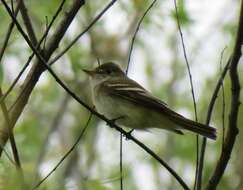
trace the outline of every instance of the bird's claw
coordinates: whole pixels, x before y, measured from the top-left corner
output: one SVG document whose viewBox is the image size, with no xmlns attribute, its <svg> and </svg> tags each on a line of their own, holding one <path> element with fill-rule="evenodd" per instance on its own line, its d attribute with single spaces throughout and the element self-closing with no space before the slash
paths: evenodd
<svg viewBox="0 0 243 190">
<path fill-rule="evenodd" d="M 135 130 L 133 129 L 132 129 L 125 134 L 124 135 L 127 141 L 128 140 L 129 140 L 131 136 L 133 131 Z"/>
<path fill-rule="evenodd" d="M 116 123 L 117 120 L 125 118 L 125 116 L 119 116 L 119 117 L 112 119 L 111 119 L 109 123 L 107 121 L 107 125 L 109 125 L 110 127 L 114 127 L 112 126 L 117 124 Z M 110 125 L 111 124 L 113 125 Z"/>
</svg>

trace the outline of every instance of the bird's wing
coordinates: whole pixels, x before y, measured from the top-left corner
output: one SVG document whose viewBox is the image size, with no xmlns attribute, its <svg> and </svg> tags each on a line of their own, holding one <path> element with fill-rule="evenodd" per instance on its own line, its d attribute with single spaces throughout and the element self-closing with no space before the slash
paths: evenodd
<svg viewBox="0 0 243 190">
<path fill-rule="evenodd" d="M 130 79 L 128 84 L 125 79 L 121 80 L 118 80 L 106 82 L 104 82 L 103 87 L 105 87 L 107 93 L 108 91 L 109 95 L 116 96 L 122 98 L 135 104 L 161 112 L 166 115 L 173 118 L 174 117 L 184 117 L 167 107 L 167 104 L 155 97 L 150 94 L 149 92 L 136 82 Z"/>
</svg>

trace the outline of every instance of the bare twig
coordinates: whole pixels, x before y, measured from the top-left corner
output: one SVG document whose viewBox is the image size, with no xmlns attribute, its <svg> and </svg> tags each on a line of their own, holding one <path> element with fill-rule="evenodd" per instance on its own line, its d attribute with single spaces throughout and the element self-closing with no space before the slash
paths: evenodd
<svg viewBox="0 0 243 190">
<path fill-rule="evenodd" d="M 132 52 L 135 40 L 138 32 L 140 28 L 140 26 L 143 20 L 152 7 L 153 7 L 157 0 L 154 0 L 149 6 L 144 13 L 140 19 L 137 25 L 134 35 L 133 34 L 131 45 L 129 51 L 127 66 L 126 71 L 126 75 L 128 72 L 128 71 L 130 63 Z"/>
<path fill-rule="evenodd" d="M 20 116 L 27 103 L 31 93 L 37 82 L 43 71 L 43 66 L 38 62 L 41 62 L 37 59 L 35 63 L 30 70 L 23 84 L 23 87 L 20 92 L 20 96 L 17 96 L 17 100 L 16 104 L 10 113 L 11 127 L 12 129 L 15 125 L 15 124 Z M 80 7 L 84 5 L 84 1 L 78 0 L 74 0 L 70 6 L 69 10 L 67 10 L 61 21 L 54 32 L 53 33 L 52 37 L 48 40 L 48 44 L 46 45 L 46 49 L 43 54 L 44 54 L 46 59 L 48 60 L 54 51 L 56 50 L 68 27 L 71 23 L 80 8 Z M 0 138 L 4 145 L 8 139 L 7 132 L 6 132 L 1 135 L 0 133 Z M 3 2 L 4 1 L 3 5 L 8 7 L 8 6 L 4 0 L 0 0 Z M 15 18 L 15 23 L 18 22 Z M 2 151 L 0 149 L 0 155 Z M 11 14 L 10 12 L 11 16 L 14 16 Z"/>
<path fill-rule="evenodd" d="M 82 138 L 90 122 L 92 117 L 92 113 L 90 113 L 90 115 L 84 127 L 81 131 L 81 132 L 75 142 L 72 146 L 60 160 L 52 170 L 41 180 L 32 188 L 33 189 L 31 190 L 36 189 L 51 175 L 61 164 L 70 154 L 75 148 Z"/>
<path fill-rule="evenodd" d="M 17 147 L 14 135 L 13 136 L 13 132 L 10 126 L 10 121 L 9 116 L 6 105 L 4 101 L 1 101 L 0 103 L 3 114 L 5 121 L 4 125 L 6 126 L 10 139 L 10 143 L 16 167 L 20 172 L 22 174 L 21 162 L 20 161 Z M 1 59 L 4 53 L 7 46 L 14 26 L 14 22 L 11 22 L 11 23 L 9 26 L 7 34 L 5 38 L 3 46 L 0 57 L 0 62 L 1 64 Z M 21 0 L 19 0 L 16 9 L 14 12 L 13 4 L 12 0 L 11 2 L 13 15 L 16 19 L 16 17 L 18 13 L 20 4 L 21 4 Z M 3 95 L 1 87 L 0 88 L 0 97 L 4 96 Z M 7 157 L 10 158 L 8 154 L 7 153 Z M 5 149 L 4 152 L 6 153 Z M 10 160 L 12 160 L 11 158 Z M 1 146 L 2 148 L 2 145 Z"/>
<path fill-rule="evenodd" d="M 220 90 L 221 85 L 226 75 L 229 68 L 230 62 L 231 62 L 231 58 L 230 57 L 226 65 L 223 70 L 219 79 L 217 82 L 216 86 L 212 95 L 208 108 L 206 122 L 205 122 L 207 126 L 210 122 L 214 106 Z M 200 155 L 198 171 L 198 178 L 197 182 L 199 185 L 200 188 L 201 186 L 202 176 L 204 164 L 204 159 L 206 148 L 207 138 L 203 138 L 203 142 L 202 142 Z"/>
<path fill-rule="evenodd" d="M 221 85 L 222 97 L 222 152 L 223 150 L 225 135 L 225 94 L 224 83 L 223 80 Z M 222 64 L 224 51 L 225 51 L 227 47 L 226 47 L 222 50 L 220 58 L 220 72 L 222 72 Z"/>
<path fill-rule="evenodd" d="M 113 0 L 106 6 L 105 7 L 92 21 L 77 37 L 75 37 L 73 41 L 63 50 L 55 57 L 51 60 L 49 61 L 49 65 L 51 65 L 55 62 L 67 52 L 79 39 L 81 37 L 88 31 L 92 28 L 95 23 L 103 16 L 103 14 L 107 12 L 107 10 L 118 0 Z"/>
<path fill-rule="evenodd" d="M 119 157 L 120 161 L 118 162 L 120 162 L 119 166 L 120 170 L 120 190 L 123 190 L 123 135 L 124 134 L 120 133 L 120 152 Z"/>
<path fill-rule="evenodd" d="M 126 76 L 128 73 L 129 68 L 132 52 L 134 45 L 135 40 L 138 32 L 140 28 L 140 26 L 143 20 L 152 7 L 153 7 L 157 0 L 154 0 L 149 6 L 144 13 L 140 19 L 137 25 L 136 29 L 132 38 L 131 46 L 130 47 L 128 56 L 128 60 L 126 70 Z M 122 133 L 120 133 L 120 189 L 123 190 L 123 180 L 122 163 Z"/>
<path fill-rule="evenodd" d="M 41 163 L 43 159 L 47 148 L 49 143 L 49 139 L 51 135 L 56 129 L 58 127 L 62 117 L 63 117 L 64 114 L 67 106 L 70 99 L 70 96 L 67 94 L 66 93 L 62 101 L 61 102 L 60 107 L 58 107 L 57 112 L 49 128 L 49 130 L 43 141 L 43 144 L 41 145 L 40 152 L 39 150 L 36 166 L 36 170 L 35 168 L 36 175 L 35 179 L 36 183 L 39 179 L 38 170 L 39 166 Z"/>
<path fill-rule="evenodd" d="M 238 73 L 237 68 L 241 55 L 242 57 L 241 48 L 243 41 L 242 37 L 243 35 L 243 1 L 241 1 L 241 6 L 238 27 L 238 29 L 236 37 L 235 44 L 230 65 L 230 69 L 231 89 L 231 106 L 230 110 L 228 128 L 224 144 L 223 149 L 212 176 L 211 177 L 205 189 L 208 190 L 215 190 L 219 182 L 223 175 L 230 158 L 239 129 L 238 129 L 237 125 L 239 109 L 240 101 L 239 102 L 240 94 L 240 85 Z"/>
<path fill-rule="evenodd" d="M 27 31 L 28 34 L 30 39 L 34 46 L 36 46 L 38 42 L 37 39 L 36 35 L 34 31 L 33 24 L 32 26 L 31 20 L 28 14 L 28 11 L 24 3 L 24 1 L 22 1 L 22 3 L 20 5 L 20 10 L 24 23 L 26 27 Z"/>
<path fill-rule="evenodd" d="M 2 102 L 9 94 L 17 83 L 24 72 L 29 65 L 31 61 L 35 54 L 33 52 L 24 66 L 21 70 L 18 75 L 12 83 L 8 89 L 0 99 L 0 102 Z M 47 36 L 50 30 L 50 29 L 57 17 L 60 13 L 66 1 L 67 0 L 63 0 L 60 4 L 50 23 L 47 27 L 46 31 L 45 32 L 41 38 L 38 44 L 37 45 L 37 49 L 39 49 L 44 39 L 46 39 Z"/>
<path fill-rule="evenodd" d="M 16 165 L 18 170 L 22 170 L 21 165 L 21 163 L 19 157 L 18 151 L 15 140 L 12 130 L 10 126 L 10 121 L 7 109 L 5 103 L 6 102 L 1 102 L 1 108 L 4 116 L 6 128 L 8 129 L 8 134 L 10 138 L 10 141 L 13 154 Z M 0 97 L 2 94 L 1 88 L 0 87 Z"/>
<path fill-rule="evenodd" d="M 2 59 L 2 58 L 7 47 L 9 39 L 10 39 L 11 34 L 14 27 L 14 22 L 12 21 L 9 25 L 7 33 L 3 43 L 3 46 L 0 52 L 0 64 Z M 20 5 L 22 0 L 19 0 L 17 6 L 16 5 L 16 10 L 14 12 L 14 16 L 16 17 L 19 11 Z"/>
<path fill-rule="evenodd" d="M 195 97 L 194 89 L 192 80 L 192 76 L 189 63 L 186 52 L 186 49 L 184 41 L 183 34 L 181 29 L 179 17 L 178 13 L 176 0 L 174 0 L 175 13 L 176 13 L 177 24 L 180 35 L 183 51 L 184 56 L 186 64 L 189 77 L 191 90 L 192 98 L 193 99 L 194 111 L 195 120 L 198 121 L 197 114 L 197 107 Z M 195 174 L 194 189 L 196 189 L 197 185 L 198 168 L 199 160 L 199 137 L 200 136 L 196 135 L 196 169 Z"/>
</svg>

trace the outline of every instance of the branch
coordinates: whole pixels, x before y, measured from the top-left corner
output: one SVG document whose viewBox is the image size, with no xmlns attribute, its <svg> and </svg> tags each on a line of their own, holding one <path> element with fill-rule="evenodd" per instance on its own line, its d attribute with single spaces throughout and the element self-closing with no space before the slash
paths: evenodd
<svg viewBox="0 0 243 190">
<path fill-rule="evenodd" d="M 74 149 L 80 141 L 82 138 L 90 122 L 92 117 L 92 113 L 90 113 L 90 115 L 86 123 L 84 128 L 82 130 L 75 142 L 72 146 L 60 160 L 52 170 L 41 180 L 31 189 L 33 190 L 39 188 L 41 184 L 51 176 L 51 175 L 61 164 L 70 154 Z"/>
<path fill-rule="evenodd" d="M 33 53 L 32 53 L 29 58 L 27 62 L 26 62 L 24 66 L 21 70 L 18 75 L 14 80 L 8 89 L 0 99 L 0 103 L 7 97 L 15 86 L 26 69 L 29 65 L 31 61 L 35 54 Z M 66 1 L 67 0 L 62 0 L 62 1 L 59 6 L 56 12 L 52 18 L 52 19 L 46 30 L 40 40 L 38 44 L 37 45 L 37 49 L 39 49 L 42 43 L 47 36 L 54 22 L 61 11 Z"/>
<path fill-rule="evenodd" d="M 14 127 L 24 108 L 28 101 L 29 97 L 39 78 L 43 71 L 43 67 L 39 64 L 39 60 L 37 60 L 29 72 L 24 82 L 22 91 L 20 93 L 21 96 L 17 96 L 17 101 L 15 105 L 13 110 L 11 110 L 10 114 L 11 128 L 13 128 Z M 61 22 L 58 26 L 52 37 L 50 38 L 49 42 L 46 47 L 46 50 L 42 53 L 44 54 L 46 59 L 48 60 L 52 54 L 58 47 L 59 43 L 63 37 L 68 27 L 71 23 L 80 8 L 80 7 L 84 5 L 84 1 L 76 0 L 74 0 L 70 8 L 66 13 L 63 18 Z M 1 141 L 5 144 L 8 138 L 7 132 L 4 133 L 6 134 L 0 136 Z M 8 6 L 4 0 L 1 0 L 5 7 L 9 10 Z M 11 17 L 14 16 L 10 12 Z M 2 152 L 2 150 L 1 149 L 0 152 L 0 156 Z M 15 20 L 15 25 L 17 21 Z"/>
<path fill-rule="evenodd" d="M 129 52 L 127 65 L 126 72 L 127 75 L 129 67 L 130 64 L 131 56 L 135 40 L 138 32 L 140 28 L 140 26 L 143 20 L 152 7 L 153 7 L 157 0 L 154 0 L 149 6 L 144 13 L 140 19 L 138 23 L 134 34 L 132 38 L 132 41 Z"/>
<path fill-rule="evenodd" d="M 95 23 L 103 16 L 103 14 L 107 12 L 107 10 L 118 0 L 113 0 L 99 13 L 85 29 L 76 37 L 74 39 L 70 44 L 55 57 L 51 60 L 49 61 L 49 65 L 51 65 L 59 59 L 78 41 L 80 37 L 81 37 L 92 28 Z"/>
<path fill-rule="evenodd" d="M 37 38 L 35 34 L 34 29 L 29 16 L 28 13 L 28 11 L 24 3 L 24 2 L 23 0 L 20 4 L 20 10 L 25 26 L 27 30 L 27 32 L 29 36 L 32 43 L 36 46 L 38 42 Z"/>
<path fill-rule="evenodd" d="M 3 43 L 3 46 L 0 52 L 0 64 L 2 59 L 2 58 L 7 47 L 9 39 L 10 39 L 11 34 L 14 27 L 14 22 L 12 21 L 9 25 L 7 33 Z M 20 5 L 22 0 L 19 0 L 15 10 L 14 13 L 14 15 L 16 18 L 19 11 Z"/>
<path fill-rule="evenodd" d="M 84 102 L 72 91 L 64 84 L 51 68 L 46 62 L 46 60 L 42 57 L 38 51 L 33 45 L 26 34 L 25 33 L 18 22 L 12 14 L 9 8 L 4 0 L 2 0 L 3 3 L 5 7 L 12 19 L 15 23 L 17 28 L 22 35 L 29 46 L 35 54 L 40 62 L 41 66 L 48 70 L 49 72 L 59 85 L 70 95 L 78 102 L 93 114 L 97 116 L 104 121 L 106 121 L 109 125 L 110 126 L 123 134 L 126 138 L 131 140 L 139 146 L 148 153 L 154 158 L 162 165 L 174 176 L 184 189 L 189 190 L 189 188 L 179 175 L 164 161 L 156 154 L 150 149 L 145 145 L 138 140 L 129 133 L 128 133 L 114 123 L 113 121 L 109 120 L 105 117 L 97 112 L 92 108 L 90 107 Z"/>
<path fill-rule="evenodd" d="M 230 110 L 228 128 L 223 148 L 221 154 L 214 171 L 205 189 L 207 190 L 211 190 L 216 189 L 217 186 L 223 175 L 230 158 L 238 132 L 237 124 L 238 118 L 239 109 L 240 101 L 239 102 L 240 94 L 240 85 L 239 78 L 237 70 L 237 68 L 240 58 L 242 54 L 241 52 L 241 48 L 243 41 L 242 37 L 243 35 L 243 1 L 241 1 L 241 5 L 239 21 L 237 34 L 236 38 L 235 45 L 232 56 L 230 67 L 231 91 L 232 98 L 231 99 L 231 106 Z"/>
<path fill-rule="evenodd" d="M 174 4 L 176 16 L 177 24 L 181 40 L 183 51 L 184 56 L 186 64 L 189 77 L 190 84 L 192 97 L 193 101 L 194 111 L 195 120 L 198 121 L 197 114 L 197 107 L 195 97 L 194 89 L 193 85 L 192 76 L 189 63 L 186 52 L 186 49 L 184 41 L 183 34 L 181 29 L 179 17 L 178 13 L 176 0 L 174 0 Z M 199 137 L 200 136 L 196 135 L 196 167 L 195 176 L 194 189 L 197 189 L 197 184 L 198 186 L 197 179 L 198 175 L 199 157 Z"/>
</svg>

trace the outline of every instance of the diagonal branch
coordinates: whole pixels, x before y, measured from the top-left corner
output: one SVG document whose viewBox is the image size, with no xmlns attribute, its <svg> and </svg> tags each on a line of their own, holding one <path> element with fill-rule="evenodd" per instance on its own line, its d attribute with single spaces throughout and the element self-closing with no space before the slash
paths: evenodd
<svg viewBox="0 0 243 190">
<path fill-rule="evenodd" d="M 36 46 L 38 42 L 36 35 L 34 31 L 34 29 L 30 18 L 28 14 L 28 11 L 24 3 L 24 1 L 22 1 L 20 5 L 20 11 L 25 25 L 27 30 L 27 32 L 32 43 Z"/>
<path fill-rule="evenodd" d="M 242 35 L 243 37 L 243 1 L 241 1 L 241 5 L 239 21 L 237 34 L 236 38 L 235 45 L 232 56 L 230 67 L 231 91 L 232 98 L 231 99 L 231 106 L 230 110 L 228 128 L 224 144 L 223 149 L 212 176 L 211 177 L 205 189 L 207 190 L 211 190 L 216 189 L 217 186 L 223 175 L 230 158 L 234 145 L 238 131 L 239 130 L 237 126 L 238 117 L 240 101 L 239 102 L 240 94 L 240 85 L 238 73 L 237 68 L 240 59 L 242 55 L 241 51 L 241 47 L 243 42 Z"/>
</svg>

